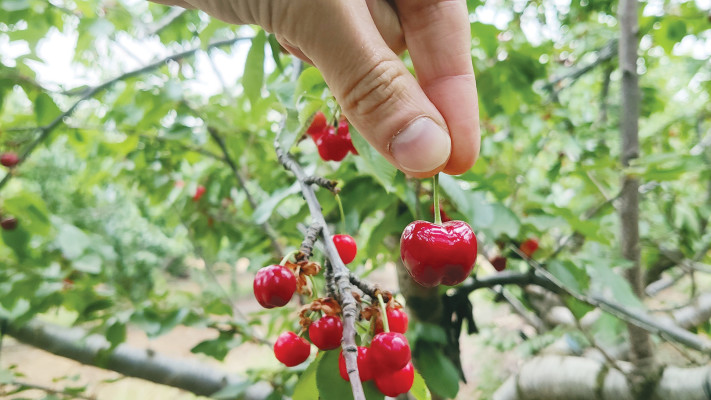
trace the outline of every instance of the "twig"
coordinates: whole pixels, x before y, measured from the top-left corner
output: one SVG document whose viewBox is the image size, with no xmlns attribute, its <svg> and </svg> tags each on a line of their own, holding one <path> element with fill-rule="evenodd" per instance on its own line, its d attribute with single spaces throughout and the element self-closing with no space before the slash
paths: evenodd
<svg viewBox="0 0 711 400">
<path fill-rule="evenodd" d="M 306 231 L 304 240 L 303 240 L 299 250 L 299 252 L 296 256 L 297 260 L 301 260 L 308 259 L 311 257 L 315 243 L 321 231 L 321 227 L 317 225 L 311 225 Z"/>
<path fill-rule="evenodd" d="M 305 178 L 304 182 L 308 184 L 315 184 L 332 192 L 337 195 L 341 190 L 337 187 L 338 182 L 334 180 L 329 180 L 319 176 L 309 176 Z"/>
<path fill-rule="evenodd" d="M 81 97 L 77 100 L 65 111 L 48 124 L 37 128 L 39 135 L 36 139 L 27 146 L 20 158 L 20 163 L 24 162 L 40 143 L 44 142 L 48 137 L 65 119 L 73 114 L 81 103 L 93 97 L 97 94 L 111 87 L 118 82 L 161 68 L 166 62 L 180 60 L 192 56 L 199 51 L 203 50 L 202 46 L 171 55 L 145 66 L 119 75 L 96 86 L 85 89 Z M 231 45 L 242 40 L 251 40 L 253 37 L 238 37 L 214 42 L 208 45 L 204 50 L 208 50 L 212 48 Z M 0 190 L 4 187 L 14 175 L 8 172 L 0 182 Z"/>
<path fill-rule="evenodd" d="M 208 126 L 207 131 L 220 148 L 223 154 L 223 160 L 227 163 L 244 194 L 253 211 L 257 209 L 258 205 L 256 201 L 248 189 L 246 180 L 240 173 L 235 162 L 231 156 L 224 141 L 217 131 L 214 127 Z M 285 254 L 285 251 L 278 239 L 278 234 L 268 222 L 264 222 L 260 224 L 260 226 L 270 239 L 273 248 L 276 254 L 281 255 Z"/>
<path fill-rule="evenodd" d="M 598 55 L 597 58 L 588 64 L 582 66 L 578 66 L 568 73 L 554 78 L 548 83 L 543 86 L 544 90 L 549 91 L 556 95 L 559 92 L 567 87 L 585 74 L 604 62 L 609 60 L 615 57 L 617 53 L 618 41 L 617 39 L 612 39 L 601 48 L 597 50 Z M 557 86 L 565 81 L 571 82 L 556 89 Z"/>
<path fill-rule="evenodd" d="M 350 273 L 349 279 L 352 285 L 353 285 L 363 292 L 364 294 L 368 295 L 372 299 L 376 299 L 376 291 L 379 289 L 374 285 L 369 283 L 362 280 L 356 276 Z"/>
<path fill-rule="evenodd" d="M 321 206 L 310 184 L 306 183 L 307 176 L 302 168 L 291 156 L 288 152 L 282 149 L 278 139 L 273 142 L 277 157 L 284 168 L 293 173 L 300 185 L 303 196 L 308 206 L 312 220 L 312 224 L 320 227 L 326 258 L 330 261 L 326 265 L 326 272 L 331 269 L 337 287 L 343 314 L 343 330 L 342 347 L 353 394 L 355 400 L 366 400 L 357 367 L 357 349 L 355 341 L 355 324 L 358 313 L 356 301 L 352 294 L 349 278 L 350 272 L 343 262 L 333 242 L 331 234 L 322 212 Z M 285 124 L 285 119 L 282 124 L 282 130 Z"/>
<path fill-rule="evenodd" d="M 174 7 L 167 13 L 158 21 L 152 25 L 150 25 L 148 30 L 142 39 L 144 39 L 149 36 L 157 35 L 166 28 L 188 11 L 187 9 L 176 7 Z"/>
</svg>

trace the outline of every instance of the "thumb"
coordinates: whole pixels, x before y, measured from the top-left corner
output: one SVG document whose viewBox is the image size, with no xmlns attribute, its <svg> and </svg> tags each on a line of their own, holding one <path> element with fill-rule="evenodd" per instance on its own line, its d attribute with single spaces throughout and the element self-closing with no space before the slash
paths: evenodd
<svg viewBox="0 0 711 400">
<path fill-rule="evenodd" d="M 451 141 L 444 118 L 428 98 L 416 80 L 397 56 L 387 45 L 376 27 L 365 2 L 329 2 L 328 18 L 316 27 L 310 25 L 308 33 L 294 35 L 294 43 L 320 70 L 348 119 L 369 143 L 396 167 L 411 176 L 426 177 L 442 170 L 451 155 Z"/>
</svg>

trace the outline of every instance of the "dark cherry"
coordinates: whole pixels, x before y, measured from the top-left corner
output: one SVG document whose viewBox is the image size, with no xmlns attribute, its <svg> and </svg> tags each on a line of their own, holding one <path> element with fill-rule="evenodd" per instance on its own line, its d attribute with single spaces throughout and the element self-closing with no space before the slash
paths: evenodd
<svg viewBox="0 0 711 400">
<path fill-rule="evenodd" d="M 357 362 L 359 374 L 361 381 L 364 382 L 374 379 L 373 370 L 369 363 L 368 354 L 368 348 L 359 346 L 358 349 Z M 339 359 L 338 363 L 340 376 L 346 381 L 350 381 L 348 374 L 344 356 L 342 350 L 339 355 Z"/>
<path fill-rule="evenodd" d="M 304 339 L 300 337 L 293 332 L 283 332 L 278 338 L 274 345 L 274 352 L 277 359 L 282 363 L 288 367 L 295 366 L 305 361 L 310 356 L 310 344 Z"/>
<path fill-rule="evenodd" d="M 309 337 L 312 343 L 321 350 L 331 350 L 339 347 L 341 343 L 343 328 L 342 322 L 340 318 L 333 316 L 325 316 L 314 322 L 309 327 Z"/>
<path fill-rule="evenodd" d="M 495 270 L 500 272 L 506 269 L 507 264 L 507 260 L 506 258 L 501 256 L 498 256 L 490 260 L 491 263 L 495 269 Z"/>
<path fill-rule="evenodd" d="M 521 244 L 519 248 L 523 254 L 524 253 L 527 257 L 530 257 L 535 253 L 539 246 L 538 240 L 534 238 L 531 238 L 527 239 Z"/>
<path fill-rule="evenodd" d="M 345 234 L 338 234 L 333 236 L 333 241 L 344 264 L 347 264 L 351 262 L 355 259 L 357 252 L 357 246 L 354 238 L 349 235 Z"/>
<path fill-rule="evenodd" d="M 296 290 L 296 278 L 293 272 L 289 269 L 280 265 L 270 265 L 259 270 L 256 275 L 254 280 L 253 287 L 254 295 L 261 306 L 267 308 L 281 307 L 288 303 Z"/>
<path fill-rule="evenodd" d="M 8 152 L 1 155 L 0 156 L 0 163 L 4 166 L 9 168 L 13 167 L 18 164 L 20 160 L 18 155 L 16 153 L 12 152 Z"/>
<path fill-rule="evenodd" d="M 395 332 L 404 334 L 407 331 L 409 320 L 407 315 L 403 309 L 398 309 L 390 308 L 386 311 L 389 328 L 391 332 Z M 375 333 L 383 332 L 383 324 L 379 321 L 375 329 Z"/>
<path fill-rule="evenodd" d="M 398 371 L 387 374 L 381 374 L 375 377 L 375 385 L 381 393 L 389 397 L 396 397 L 401 394 L 407 393 L 411 389 L 414 382 L 414 368 L 411 362 L 408 362 L 406 366 Z"/>
<path fill-rule="evenodd" d="M 369 353 L 369 357 L 371 365 L 379 374 L 386 373 L 390 373 L 403 369 L 411 359 L 411 353 L 409 344 L 406 338 L 403 334 L 395 332 L 383 332 L 375 335 L 371 343 Z"/>
<path fill-rule="evenodd" d="M 18 224 L 18 222 L 17 218 L 11 217 L 6 217 L 1 219 L 0 222 L 0 226 L 5 230 L 13 230 L 17 228 Z"/>
<path fill-rule="evenodd" d="M 401 258 L 409 273 L 416 282 L 425 287 L 432 287 L 442 284 L 450 286 L 463 282 L 471 273 L 475 264 L 477 253 L 477 240 L 472 228 L 466 223 L 462 221 L 450 221 L 439 225 L 425 221 L 418 220 L 411 223 L 405 228 L 401 237 Z"/>
</svg>

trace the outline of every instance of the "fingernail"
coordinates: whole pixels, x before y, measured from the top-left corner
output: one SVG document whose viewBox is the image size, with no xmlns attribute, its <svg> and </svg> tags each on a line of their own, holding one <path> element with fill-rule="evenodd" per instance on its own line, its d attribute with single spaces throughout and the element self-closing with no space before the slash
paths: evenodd
<svg viewBox="0 0 711 400">
<path fill-rule="evenodd" d="M 450 156 L 451 148 L 451 140 L 449 134 L 445 131 L 431 119 L 427 117 L 422 117 L 413 121 L 395 136 L 390 146 L 391 154 L 404 170 L 415 173 L 432 171 L 446 162 Z"/>
</svg>

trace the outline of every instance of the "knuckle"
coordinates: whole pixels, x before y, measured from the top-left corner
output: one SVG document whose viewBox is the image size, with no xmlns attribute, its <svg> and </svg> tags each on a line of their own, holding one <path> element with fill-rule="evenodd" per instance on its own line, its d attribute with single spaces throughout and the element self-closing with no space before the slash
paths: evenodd
<svg viewBox="0 0 711 400">
<path fill-rule="evenodd" d="M 400 94 L 400 81 L 405 77 L 404 72 L 398 64 L 396 60 L 381 59 L 376 61 L 367 71 L 359 76 L 346 88 L 344 96 L 343 106 L 348 112 L 363 115 L 369 115 L 383 108 L 393 104 Z"/>
</svg>

